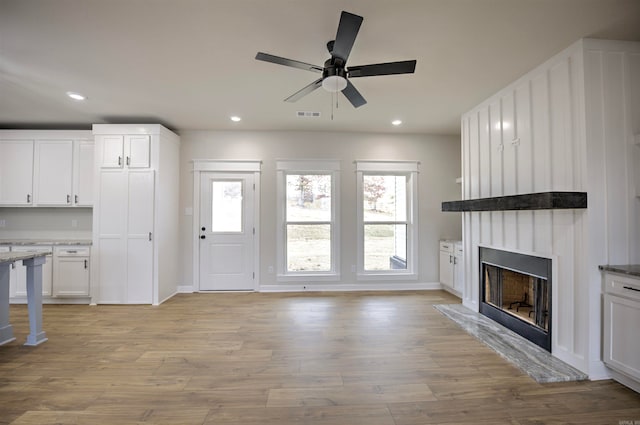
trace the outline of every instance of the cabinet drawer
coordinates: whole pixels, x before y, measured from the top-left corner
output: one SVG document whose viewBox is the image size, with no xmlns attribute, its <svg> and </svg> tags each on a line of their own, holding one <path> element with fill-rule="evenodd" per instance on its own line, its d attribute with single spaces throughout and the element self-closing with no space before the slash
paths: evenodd
<svg viewBox="0 0 640 425">
<path fill-rule="evenodd" d="M 604 292 L 609 294 L 616 295 L 638 301 L 640 301 L 640 279 L 634 279 L 623 275 L 612 273 L 606 273 L 604 279 L 605 279 L 604 286 Z"/>
<path fill-rule="evenodd" d="M 445 241 L 440 241 L 440 251 L 444 251 L 448 252 L 453 253 L 454 248 L 454 244 L 453 242 Z"/>
<path fill-rule="evenodd" d="M 54 247 L 56 256 L 61 257 L 61 256 L 88 257 L 90 254 L 90 248 L 86 247 Z"/>
</svg>

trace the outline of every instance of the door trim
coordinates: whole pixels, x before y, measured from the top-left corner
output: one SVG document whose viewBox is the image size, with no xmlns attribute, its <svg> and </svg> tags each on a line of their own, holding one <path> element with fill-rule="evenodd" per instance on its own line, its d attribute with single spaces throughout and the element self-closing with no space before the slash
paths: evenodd
<svg viewBox="0 0 640 425">
<path fill-rule="evenodd" d="M 260 285 L 260 188 L 261 160 L 229 160 L 193 159 L 193 191 L 192 222 L 192 235 L 193 239 L 192 252 L 192 259 L 193 287 L 195 292 L 200 291 L 200 241 L 199 236 L 200 218 L 201 172 L 239 173 L 246 174 L 253 173 L 255 187 L 254 194 L 254 206 L 253 210 L 255 234 L 254 241 L 254 270 L 255 274 L 253 291 L 257 291 Z"/>
</svg>

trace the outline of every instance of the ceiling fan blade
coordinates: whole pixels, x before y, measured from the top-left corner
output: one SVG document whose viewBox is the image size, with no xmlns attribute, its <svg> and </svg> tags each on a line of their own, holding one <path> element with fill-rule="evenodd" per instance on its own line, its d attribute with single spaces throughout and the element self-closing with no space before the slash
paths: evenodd
<svg viewBox="0 0 640 425">
<path fill-rule="evenodd" d="M 295 102 L 318 88 L 322 86 L 322 78 L 317 80 L 306 86 L 297 92 L 285 99 L 285 101 L 290 102 Z"/>
<path fill-rule="evenodd" d="M 255 59 L 282 65 L 302 69 L 317 72 L 323 72 L 323 67 L 318 66 L 302 62 L 268 54 L 262 52 L 258 52 Z"/>
<path fill-rule="evenodd" d="M 410 60 L 408 61 L 403 61 L 359 66 L 349 67 L 347 70 L 349 78 L 385 75 L 402 74 L 414 73 L 417 60 Z"/>
<path fill-rule="evenodd" d="M 347 59 L 348 58 L 363 20 L 363 17 L 349 13 L 343 10 L 340 20 L 332 53 L 332 56 L 340 58 L 346 63 Z"/>
<path fill-rule="evenodd" d="M 347 80 L 347 87 L 341 91 L 345 96 L 355 108 L 357 108 L 367 103 L 367 102 L 364 98 L 352 84 Z"/>
</svg>

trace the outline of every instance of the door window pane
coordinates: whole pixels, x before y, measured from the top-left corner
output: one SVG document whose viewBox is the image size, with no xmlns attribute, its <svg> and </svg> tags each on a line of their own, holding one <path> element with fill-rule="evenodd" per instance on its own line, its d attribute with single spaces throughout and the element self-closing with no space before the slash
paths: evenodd
<svg viewBox="0 0 640 425">
<path fill-rule="evenodd" d="M 213 181 L 211 189 L 212 191 L 212 213 L 211 232 L 242 232 L 242 219 L 243 213 L 242 190 L 242 181 Z"/>
<path fill-rule="evenodd" d="M 314 174 L 305 175 L 299 174 L 287 174 L 286 179 L 286 220 L 289 222 L 306 222 L 331 221 L 331 176 Z"/>
<path fill-rule="evenodd" d="M 407 217 L 407 177 L 403 175 L 363 175 L 363 201 L 364 221 L 406 221 Z"/>
<path fill-rule="evenodd" d="M 331 227 L 329 224 L 311 225 L 295 225 L 286 225 L 287 239 L 287 267 L 288 271 L 302 272 L 315 271 L 331 271 Z"/>
</svg>

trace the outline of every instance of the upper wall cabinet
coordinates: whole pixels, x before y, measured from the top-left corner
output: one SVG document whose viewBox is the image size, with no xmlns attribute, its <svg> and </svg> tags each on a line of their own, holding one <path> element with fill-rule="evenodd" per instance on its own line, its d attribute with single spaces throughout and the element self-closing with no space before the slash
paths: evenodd
<svg viewBox="0 0 640 425">
<path fill-rule="evenodd" d="M 93 136 L 90 131 L 30 130 L 1 130 L 0 135 L 0 206 L 19 206 L 90 207 L 93 203 L 94 148 Z"/>
<path fill-rule="evenodd" d="M 102 168 L 150 168 L 150 135 L 101 135 L 102 160 L 101 165 Z"/>
<path fill-rule="evenodd" d="M 17 140 L 13 140 L 9 138 L 2 138 L 0 134 L 0 205 L 11 205 L 18 206 L 31 205 L 33 200 L 33 159 L 34 145 L 33 141 Z"/>
</svg>

